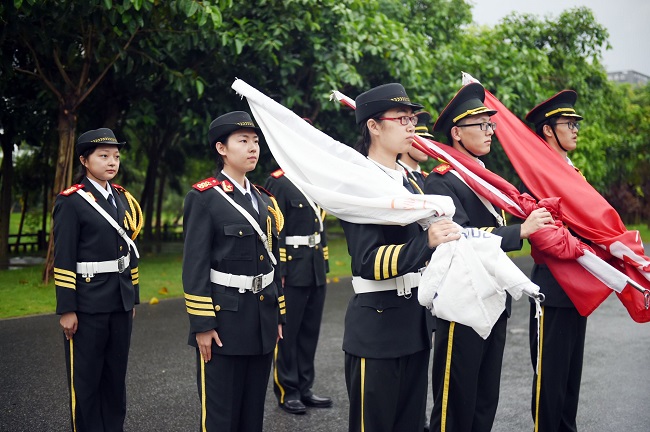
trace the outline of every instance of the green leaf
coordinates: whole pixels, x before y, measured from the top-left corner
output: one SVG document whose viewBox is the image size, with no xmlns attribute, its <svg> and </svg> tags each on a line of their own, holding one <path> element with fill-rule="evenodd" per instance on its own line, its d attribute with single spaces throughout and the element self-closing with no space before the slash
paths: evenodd
<svg viewBox="0 0 650 432">
<path fill-rule="evenodd" d="M 198 78 L 195 82 L 195 85 L 198 97 L 201 98 L 203 94 L 204 90 L 204 83 L 199 79 Z"/>
<path fill-rule="evenodd" d="M 112 8 L 112 0 L 104 0 L 104 4 L 106 9 L 109 10 L 113 9 Z"/>
</svg>

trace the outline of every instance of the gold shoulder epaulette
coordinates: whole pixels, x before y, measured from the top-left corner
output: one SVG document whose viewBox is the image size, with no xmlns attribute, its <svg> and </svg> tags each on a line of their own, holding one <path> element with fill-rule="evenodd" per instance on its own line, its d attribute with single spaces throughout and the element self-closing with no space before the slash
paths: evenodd
<svg viewBox="0 0 650 432">
<path fill-rule="evenodd" d="M 271 173 L 271 176 L 277 179 L 278 178 L 282 177 L 285 174 L 283 170 L 281 169 L 279 169 Z"/>
<path fill-rule="evenodd" d="M 73 193 L 85 187 L 84 186 L 83 184 L 75 184 L 66 189 L 61 192 L 60 191 L 60 195 L 68 196 Z"/>
<path fill-rule="evenodd" d="M 214 177 L 210 177 L 203 180 L 194 184 L 193 187 L 194 188 L 199 191 L 203 192 L 204 191 L 220 184 L 220 182 L 216 179 Z"/>
</svg>

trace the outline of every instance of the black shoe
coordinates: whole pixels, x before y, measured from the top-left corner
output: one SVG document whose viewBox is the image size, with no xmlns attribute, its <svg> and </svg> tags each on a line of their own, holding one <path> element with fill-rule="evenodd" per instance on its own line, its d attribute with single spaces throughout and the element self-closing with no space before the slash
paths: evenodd
<svg viewBox="0 0 650 432">
<path fill-rule="evenodd" d="M 327 397 L 320 397 L 313 394 L 309 396 L 304 396 L 300 399 L 305 406 L 319 408 L 327 408 L 332 407 L 333 404 L 331 398 Z"/>
<path fill-rule="evenodd" d="M 286 400 L 284 404 L 280 403 L 279 406 L 285 411 L 291 414 L 296 414 L 298 415 L 306 413 L 306 408 L 304 404 L 299 400 Z"/>
</svg>

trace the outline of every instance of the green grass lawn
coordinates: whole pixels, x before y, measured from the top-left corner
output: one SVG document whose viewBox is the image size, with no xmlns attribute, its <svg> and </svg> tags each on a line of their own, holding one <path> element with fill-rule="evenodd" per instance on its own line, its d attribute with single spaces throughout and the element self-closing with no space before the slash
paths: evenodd
<svg viewBox="0 0 650 432">
<path fill-rule="evenodd" d="M 53 281 L 46 285 L 41 282 L 42 266 L 37 266 L 13 270 L 0 270 L 0 319 L 5 318 L 48 313 L 55 313 L 55 293 Z M 179 297 L 183 295 L 181 275 L 182 255 L 180 251 L 160 253 L 144 253 L 139 263 L 141 284 L 140 291 L 141 303 L 151 302 L 154 298 L 158 300 L 169 298 Z M 344 236 L 335 231 L 328 239 L 330 258 L 330 271 L 328 275 L 329 280 L 335 282 L 341 277 L 350 276 L 350 261 Z M 650 228 L 646 225 L 628 225 L 629 230 L 639 230 L 646 243 L 650 243 Z M 530 246 L 526 240 L 522 251 L 508 253 L 513 257 L 530 253 Z"/>
<path fill-rule="evenodd" d="M 56 304 L 54 284 L 52 280 L 47 286 L 41 282 L 42 274 L 42 265 L 14 270 L 0 270 L 0 319 L 37 314 L 54 313 Z M 141 303 L 146 303 L 153 301 L 183 296 L 183 292 L 181 275 L 182 265 L 182 252 L 166 252 L 164 253 L 143 253 L 139 263 L 140 279 L 140 297 Z M 337 281 L 339 277 L 350 275 L 350 262 L 344 236 L 334 235 L 328 242 L 330 254 L 330 272 L 328 276 L 330 280 Z"/>
</svg>

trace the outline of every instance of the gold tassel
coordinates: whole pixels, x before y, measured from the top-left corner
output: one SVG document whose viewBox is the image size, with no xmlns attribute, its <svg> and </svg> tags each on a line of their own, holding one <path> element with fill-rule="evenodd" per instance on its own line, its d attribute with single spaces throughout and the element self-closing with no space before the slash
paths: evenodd
<svg viewBox="0 0 650 432">
<path fill-rule="evenodd" d="M 268 210 L 274 217 L 276 225 L 276 228 L 279 234 L 281 232 L 284 226 L 284 217 L 278 205 L 277 201 L 274 197 L 270 196 L 273 206 L 274 207 L 268 206 Z"/>
<path fill-rule="evenodd" d="M 130 208 L 131 213 L 125 211 L 125 221 L 127 222 L 128 226 L 133 232 L 131 236 L 132 240 L 136 239 L 140 232 L 144 222 L 141 208 L 139 204 L 135 198 L 124 188 L 124 193 Z"/>
</svg>

